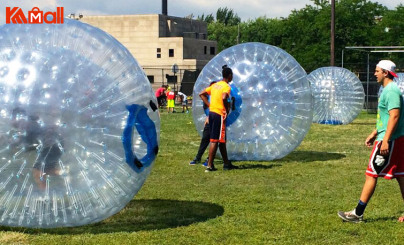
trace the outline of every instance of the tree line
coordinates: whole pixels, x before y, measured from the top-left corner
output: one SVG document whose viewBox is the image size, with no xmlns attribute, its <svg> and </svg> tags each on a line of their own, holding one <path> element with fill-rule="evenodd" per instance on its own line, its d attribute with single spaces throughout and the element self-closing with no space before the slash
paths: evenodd
<svg viewBox="0 0 404 245">
<path fill-rule="evenodd" d="M 328 0 L 312 0 L 313 4 L 298 10 L 293 10 L 287 18 L 269 18 L 265 16 L 242 22 L 240 18 L 233 10 L 226 7 L 217 9 L 216 15 L 211 14 L 198 16 L 198 19 L 208 22 L 208 39 L 218 41 L 218 52 L 239 43 L 250 42 L 261 42 L 282 48 L 294 57 L 308 73 L 317 68 L 330 65 L 331 6 Z M 342 63 L 342 50 L 344 50 L 344 67 L 354 70 L 361 70 L 367 62 L 367 53 L 362 51 L 346 50 L 346 46 L 404 46 L 404 5 L 400 4 L 395 9 L 391 10 L 379 3 L 366 0 L 338 0 L 335 6 L 335 65 L 339 67 Z M 380 59 L 385 58 L 394 60 L 398 67 L 404 68 L 404 53 L 389 53 L 371 53 L 371 59 L 375 62 Z"/>
</svg>

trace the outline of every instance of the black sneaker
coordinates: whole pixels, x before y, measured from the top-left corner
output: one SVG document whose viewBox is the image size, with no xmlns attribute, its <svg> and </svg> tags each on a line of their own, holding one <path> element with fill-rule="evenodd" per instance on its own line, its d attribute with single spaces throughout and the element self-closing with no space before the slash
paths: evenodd
<svg viewBox="0 0 404 245">
<path fill-rule="evenodd" d="M 213 172 L 218 170 L 213 166 L 212 168 L 208 168 L 210 167 L 206 168 L 205 172 Z"/>
<path fill-rule="evenodd" d="M 230 162 L 229 164 L 224 164 L 223 166 L 223 170 L 228 170 L 239 169 L 239 167 L 234 165 Z"/>
</svg>

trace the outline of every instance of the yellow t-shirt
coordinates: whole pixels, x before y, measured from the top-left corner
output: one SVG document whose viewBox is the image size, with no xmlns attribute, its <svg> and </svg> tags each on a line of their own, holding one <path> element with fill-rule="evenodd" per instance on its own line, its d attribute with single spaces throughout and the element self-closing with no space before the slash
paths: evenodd
<svg viewBox="0 0 404 245">
<path fill-rule="evenodd" d="M 210 95 L 210 106 L 209 108 L 211 112 L 214 112 L 223 116 L 227 115 L 226 114 L 226 110 L 223 103 L 223 94 L 230 94 L 231 87 L 228 83 L 222 80 L 222 81 L 217 82 L 210 86 L 210 87 L 206 88 L 206 92 Z"/>
</svg>

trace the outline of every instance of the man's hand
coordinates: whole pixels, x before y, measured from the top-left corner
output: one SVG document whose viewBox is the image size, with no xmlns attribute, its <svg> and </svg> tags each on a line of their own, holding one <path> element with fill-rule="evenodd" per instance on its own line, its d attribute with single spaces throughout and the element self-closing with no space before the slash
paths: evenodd
<svg viewBox="0 0 404 245">
<path fill-rule="evenodd" d="M 380 154 L 383 156 L 387 156 L 389 153 L 389 148 L 388 141 L 382 141 L 382 143 L 380 149 Z"/>
<path fill-rule="evenodd" d="M 373 144 L 375 140 L 377 135 L 377 131 L 375 130 L 366 138 L 365 143 L 365 144 L 367 147 L 371 147 Z"/>
</svg>

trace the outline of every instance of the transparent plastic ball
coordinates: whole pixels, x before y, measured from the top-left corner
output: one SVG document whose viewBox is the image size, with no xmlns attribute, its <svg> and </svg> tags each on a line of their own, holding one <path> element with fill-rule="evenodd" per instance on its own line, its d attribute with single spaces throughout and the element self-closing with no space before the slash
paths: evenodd
<svg viewBox="0 0 404 245">
<path fill-rule="evenodd" d="M 83 225 L 100 221 L 118 212 L 131 200 L 141 187 L 150 171 L 157 153 L 159 141 L 160 120 L 156 106 L 157 102 L 149 82 L 142 69 L 126 48 L 110 35 L 92 26 L 66 18 L 64 24 L 21 24 L 13 25 L 7 24 L 0 27 L 0 217 L 0 224 L 8 226 L 37 227 L 46 228 Z"/>
<path fill-rule="evenodd" d="M 403 97 L 404 97 L 404 73 L 397 73 L 395 74 L 399 77 L 395 77 L 393 81 L 396 83 L 401 92 Z M 378 98 L 383 90 L 383 86 L 380 86 L 378 94 Z"/>
<path fill-rule="evenodd" d="M 397 75 L 398 77 L 394 79 L 396 82 L 398 86 L 403 94 L 404 96 L 404 73 L 397 73 Z"/>
<path fill-rule="evenodd" d="M 330 124 L 334 125 L 349 124 L 357 117 L 363 108 L 365 95 L 362 83 L 356 75 L 347 69 L 339 67 L 323 67 L 315 70 L 308 75 L 308 79 L 312 87 L 314 102 L 313 122 L 321 124 Z"/>
<path fill-rule="evenodd" d="M 283 50 L 277 47 L 261 43 L 244 43 L 229 48 L 216 55 L 204 68 L 198 78 L 194 87 L 193 98 L 193 119 L 197 130 L 201 135 L 207 113 L 204 109 L 203 103 L 199 95 L 211 82 L 222 79 L 222 65 L 228 65 L 233 71 L 233 80 L 230 84 L 231 88 L 230 94 L 234 101 L 232 108 L 226 119 L 227 141 L 227 149 L 230 160 L 270 160 L 282 158 L 294 150 L 301 142 L 310 128 L 312 120 L 312 109 L 313 101 L 310 87 L 306 77 L 306 72 L 294 58 Z"/>
</svg>

